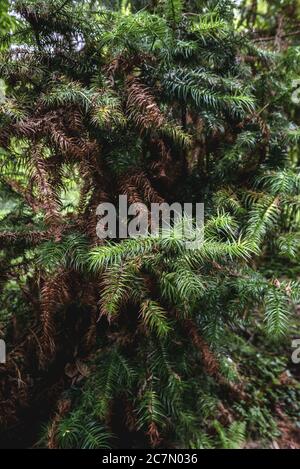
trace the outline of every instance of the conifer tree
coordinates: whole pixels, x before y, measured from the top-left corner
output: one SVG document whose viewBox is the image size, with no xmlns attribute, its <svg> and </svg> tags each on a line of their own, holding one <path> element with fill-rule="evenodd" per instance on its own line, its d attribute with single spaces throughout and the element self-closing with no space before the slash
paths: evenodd
<svg viewBox="0 0 300 469">
<path fill-rule="evenodd" d="M 247 379 L 238 363 L 232 359 L 233 349 L 252 327 L 278 341 L 289 331 L 289 323 L 300 296 L 300 285 L 282 269 L 283 278 L 274 277 L 270 261 L 296 269 L 300 251 L 300 187 L 297 146 L 300 135 L 297 107 L 292 103 L 293 81 L 299 72 L 299 49 L 282 45 L 283 33 L 275 44 L 251 33 L 254 16 L 243 14 L 237 22 L 234 2 L 165 0 L 148 2 L 87 2 L 56 0 L 16 0 L 10 3 L 19 23 L 13 32 L 1 34 L 0 76 L 6 87 L 0 106 L 0 189 L 1 201 L 0 260 L 1 333 L 7 344 L 7 363 L 0 366 L 0 421 L 2 430 L 13 436 L 13 427 L 34 414 L 36 421 L 46 423 L 41 446 L 56 448 L 159 447 L 209 448 L 241 446 L 245 438 L 247 423 L 237 409 L 247 398 Z M 119 193 L 127 196 L 129 203 L 205 202 L 204 242 L 195 250 L 188 250 L 178 232 L 102 242 L 97 236 L 97 206 L 104 201 L 117 205 Z M 236 406 L 236 421 L 228 420 L 226 405 Z M 276 35 L 276 25 L 262 36 Z"/>
</svg>

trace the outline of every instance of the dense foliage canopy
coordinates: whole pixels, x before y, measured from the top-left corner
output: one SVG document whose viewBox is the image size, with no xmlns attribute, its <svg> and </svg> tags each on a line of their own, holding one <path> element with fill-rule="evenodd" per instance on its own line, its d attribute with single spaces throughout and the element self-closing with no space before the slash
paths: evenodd
<svg viewBox="0 0 300 469">
<path fill-rule="evenodd" d="M 299 265 L 300 239 L 299 106 L 292 96 L 300 69 L 300 50 L 297 44 L 298 2 L 249 2 L 177 0 L 117 2 L 38 0 L 10 1 L 11 12 L 1 33 L 0 75 L 3 91 L 0 106 L 0 261 L 0 319 L 7 346 L 7 363 L 0 366 L 0 420 L 3 440 L 18 445 L 21 430 L 34 423 L 25 444 L 36 444 L 44 423 L 45 427 L 39 445 L 52 448 L 151 447 L 238 447 L 248 438 L 272 439 L 278 433 L 272 414 L 280 392 L 286 397 L 290 391 L 275 390 L 256 393 L 257 382 L 285 369 L 280 352 L 295 323 L 295 306 L 300 302 Z M 198 249 L 189 251 L 178 232 L 103 243 L 96 235 L 96 206 L 106 201 L 118 204 L 118 194 L 126 194 L 130 203 L 205 202 L 204 242 Z M 275 344 L 280 355 L 272 361 L 268 351 L 264 360 L 256 351 Z"/>
</svg>

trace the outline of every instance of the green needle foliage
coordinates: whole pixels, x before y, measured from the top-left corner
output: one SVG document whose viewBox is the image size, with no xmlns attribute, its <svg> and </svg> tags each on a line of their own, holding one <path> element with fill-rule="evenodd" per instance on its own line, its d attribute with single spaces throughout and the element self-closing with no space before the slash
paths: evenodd
<svg viewBox="0 0 300 469">
<path fill-rule="evenodd" d="M 282 343 L 289 334 L 295 307 L 300 301 L 300 287 L 297 278 L 300 249 L 299 107 L 291 101 L 292 81 L 300 72 L 300 52 L 295 44 L 280 45 L 253 37 L 251 29 L 256 20 L 246 14 L 248 7 L 238 13 L 233 2 L 165 0 L 154 2 L 96 2 L 52 0 L 16 0 L 10 2 L 19 24 L 1 35 L 0 77 L 5 85 L 4 99 L 0 103 L 0 301 L 1 336 L 7 340 L 7 363 L 0 366 L 1 431 L 15 438 L 14 425 L 27 417 L 47 424 L 40 444 L 49 448 L 81 448 L 134 447 L 235 448 L 243 446 L 254 427 L 261 437 L 274 436 L 267 423 L 271 410 L 261 411 L 257 402 L 245 417 L 245 400 L 254 394 L 236 350 L 240 343 L 247 357 L 246 335 L 259 333 L 262 341 Z M 129 203 L 205 202 L 204 242 L 192 251 L 181 238 L 181 220 L 172 230 L 124 240 L 118 238 L 104 242 L 97 237 L 97 206 L 103 202 L 118 203 L 118 194 L 127 195 Z M 272 263 L 289 266 L 278 271 Z M 258 20 L 261 30 L 266 30 L 262 19 Z M 45 409 L 37 417 L 36 408 Z"/>
</svg>

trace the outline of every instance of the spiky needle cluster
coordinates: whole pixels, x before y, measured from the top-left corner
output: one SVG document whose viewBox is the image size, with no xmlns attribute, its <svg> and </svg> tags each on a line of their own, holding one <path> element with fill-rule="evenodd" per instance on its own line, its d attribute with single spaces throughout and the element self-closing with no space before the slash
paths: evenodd
<svg viewBox="0 0 300 469">
<path fill-rule="evenodd" d="M 263 267 L 271 254 L 295 264 L 300 249 L 300 181 L 295 150 L 300 132 L 283 105 L 289 92 L 287 79 L 297 72 L 297 59 L 291 47 L 288 65 L 286 55 L 259 48 L 236 30 L 231 2 L 211 2 L 195 11 L 181 0 L 165 0 L 152 7 L 131 13 L 129 9 L 90 8 L 88 2 L 16 0 L 12 3 L 20 24 L 14 34 L 1 37 L 3 44 L 14 43 L 0 54 L 0 74 L 5 84 L 5 98 L 0 105 L 1 224 L 0 239 L 1 320 L 8 345 L 7 364 L 0 367 L 0 427 L 7 428 L 22 417 L 24 408 L 37 406 L 48 409 L 42 419 L 51 418 L 46 437 L 47 447 L 108 447 L 125 438 L 129 446 L 179 445 L 192 448 L 209 447 L 211 438 L 204 431 L 214 388 L 229 399 L 244 399 L 243 378 L 230 361 L 230 334 L 240 334 L 251 321 L 260 321 L 272 337 L 279 337 L 287 330 L 293 306 L 299 299 L 300 287 L 295 281 L 273 279 Z M 179 236 L 147 237 L 101 244 L 96 235 L 96 206 L 105 200 L 116 204 L 118 194 L 126 194 L 130 202 L 205 201 L 206 215 L 204 243 L 196 250 L 187 250 Z M 212 428 L 229 447 L 230 435 L 243 438 L 244 426 L 236 423 L 225 432 L 215 420 Z"/>
</svg>

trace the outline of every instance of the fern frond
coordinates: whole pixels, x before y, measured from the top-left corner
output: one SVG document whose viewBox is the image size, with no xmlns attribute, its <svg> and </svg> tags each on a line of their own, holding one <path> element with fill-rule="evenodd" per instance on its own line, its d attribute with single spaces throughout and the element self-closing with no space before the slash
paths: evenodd
<svg viewBox="0 0 300 469">
<path fill-rule="evenodd" d="M 140 313 L 142 320 L 145 325 L 149 330 L 154 332 L 158 337 L 162 337 L 166 336 L 169 332 L 171 328 L 167 319 L 166 313 L 162 307 L 156 302 L 152 300 L 146 300 L 141 304 L 141 308 Z"/>
<path fill-rule="evenodd" d="M 268 191 L 273 195 L 290 194 L 288 195 L 299 194 L 300 190 L 300 173 L 287 169 L 286 170 L 274 172 L 270 172 L 269 174 L 265 174 L 257 179 L 257 184 L 260 184 Z"/>
<path fill-rule="evenodd" d="M 228 33 L 228 23 L 223 19 L 216 13 L 212 12 L 213 13 L 208 13 L 204 15 L 200 15 L 197 19 L 192 22 L 191 27 L 191 31 L 196 34 L 197 37 L 205 44 L 207 40 L 212 39 L 218 39 L 220 40 L 225 37 Z"/>
<path fill-rule="evenodd" d="M 113 265 L 104 272 L 101 282 L 102 287 L 100 307 L 101 314 L 103 314 L 107 317 L 109 321 L 115 317 L 119 313 L 121 306 L 129 300 L 129 298 L 141 298 L 144 293 L 143 282 L 141 277 L 139 277 L 136 267 L 133 263 L 127 263 L 120 265 Z M 132 293 L 132 285 L 135 284 L 135 291 Z"/>
<path fill-rule="evenodd" d="M 259 244 L 260 244 L 269 230 L 276 227 L 280 213 L 280 199 L 277 195 L 274 199 L 274 197 L 269 197 L 267 196 L 256 204 L 251 211 L 247 229 L 246 233 L 248 237 L 254 240 Z"/>
<path fill-rule="evenodd" d="M 289 321 L 289 307 L 286 295 L 284 295 L 278 288 L 273 288 L 268 291 L 265 298 L 265 314 L 266 328 L 269 335 L 275 339 L 279 338 L 284 335 L 287 330 Z"/>
</svg>

